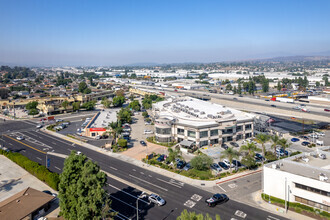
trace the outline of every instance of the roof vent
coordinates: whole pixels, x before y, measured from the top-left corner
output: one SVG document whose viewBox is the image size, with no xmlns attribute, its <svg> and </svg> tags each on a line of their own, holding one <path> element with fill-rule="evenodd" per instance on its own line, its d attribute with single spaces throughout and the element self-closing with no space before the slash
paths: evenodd
<svg viewBox="0 0 330 220">
<path fill-rule="evenodd" d="M 319 175 L 319 180 L 322 181 L 326 182 L 328 179 L 328 178 L 325 174 L 321 173 Z"/>
</svg>

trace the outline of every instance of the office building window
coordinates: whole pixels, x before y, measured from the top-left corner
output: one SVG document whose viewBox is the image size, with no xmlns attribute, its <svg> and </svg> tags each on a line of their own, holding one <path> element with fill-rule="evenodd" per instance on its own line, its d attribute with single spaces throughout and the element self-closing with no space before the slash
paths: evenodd
<svg viewBox="0 0 330 220">
<path fill-rule="evenodd" d="M 208 137 L 208 131 L 201 131 L 200 134 L 200 138 Z"/>
<path fill-rule="evenodd" d="M 252 125 L 250 124 L 246 125 L 245 126 L 245 130 L 250 130 L 252 127 Z"/>
<path fill-rule="evenodd" d="M 315 193 L 330 197 L 330 192 L 329 192 L 322 190 L 307 186 L 302 184 L 296 183 L 295 182 L 295 187 L 301 189 Z"/>
<path fill-rule="evenodd" d="M 171 134 L 171 128 L 157 128 L 156 126 L 156 133 L 159 134 Z"/>
<path fill-rule="evenodd" d="M 217 139 L 212 139 L 211 141 L 210 139 L 210 144 L 215 145 L 213 144 L 218 144 L 219 142 L 219 140 Z"/>
<path fill-rule="evenodd" d="M 195 138 L 196 136 L 196 132 L 194 131 L 188 131 L 188 137 L 192 137 Z"/>
<path fill-rule="evenodd" d="M 321 209 L 328 212 L 329 210 L 330 212 L 330 206 L 325 205 L 320 203 L 315 202 L 301 197 L 295 196 L 295 201 L 299 202 L 300 203 L 306 204 L 310 206 L 317 207 L 315 208 Z"/>
<path fill-rule="evenodd" d="M 211 130 L 210 132 L 210 136 L 214 136 L 218 135 L 218 130 L 217 129 L 215 130 Z"/>
<path fill-rule="evenodd" d="M 208 145 L 208 141 L 207 140 L 205 141 L 201 141 L 200 144 L 201 147 L 206 146 Z"/>
<path fill-rule="evenodd" d="M 182 135 L 184 135 L 184 129 L 178 128 L 177 129 L 177 134 Z"/>
</svg>

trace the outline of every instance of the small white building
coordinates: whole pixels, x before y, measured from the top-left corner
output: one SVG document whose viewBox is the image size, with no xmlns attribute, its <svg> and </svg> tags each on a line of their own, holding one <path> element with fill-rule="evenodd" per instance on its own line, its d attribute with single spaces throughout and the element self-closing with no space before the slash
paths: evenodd
<svg viewBox="0 0 330 220">
<path fill-rule="evenodd" d="M 328 146 L 310 153 L 304 153 L 270 163 L 264 166 L 263 173 L 263 185 L 264 193 L 290 202 L 296 202 L 311 206 L 328 212 L 330 211 L 330 147 Z"/>
</svg>

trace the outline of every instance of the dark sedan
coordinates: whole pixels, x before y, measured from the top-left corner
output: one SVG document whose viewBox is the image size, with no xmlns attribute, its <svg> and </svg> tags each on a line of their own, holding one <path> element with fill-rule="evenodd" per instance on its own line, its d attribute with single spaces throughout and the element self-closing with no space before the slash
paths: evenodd
<svg viewBox="0 0 330 220">
<path fill-rule="evenodd" d="M 241 161 L 236 160 L 232 160 L 232 164 L 236 167 L 240 167 L 243 165 L 239 162 Z"/>
<path fill-rule="evenodd" d="M 223 162 L 219 162 L 219 164 L 218 162 L 219 166 L 225 170 L 228 170 L 230 168 Z"/>
<path fill-rule="evenodd" d="M 224 194 L 215 194 L 210 198 L 205 200 L 205 201 L 209 207 L 213 207 L 217 205 L 218 204 L 226 202 L 229 200 L 228 196 Z"/>
<path fill-rule="evenodd" d="M 140 141 L 140 144 L 143 146 L 147 146 L 146 142 L 142 141 Z"/>
<path fill-rule="evenodd" d="M 293 142 L 297 142 L 301 139 L 296 138 L 292 138 L 291 141 Z"/>
<path fill-rule="evenodd" d="M 311 143 L 309 142 L 305 141 L 301 143 L 303 146 L 307 146 Z"/>
<path fill-rule="evenodd" d="M 229 148 L 228 145 L 224 144 L 222 144 L 221 147 L 225 149 L 228 149 Z"/>
<path fill-rule="evenodd" d="M 165 155 L 163 154 L 161 155 L 157 158 L 158 163 L 159 162 L 160 162 L 164 161 L 165 157 Z"/>
<path fill-rule="evenodd" d="M 235 142 L 230 142 L 230 146 L 231 145 L 235 147 L 239 147 L 239 145 Z"/>
<path fill-rule="evenodd" d="M 183 169 L 186 164 L 184 161 L 179 161 L 177 164 L 177 169 Z"/>
</svg>

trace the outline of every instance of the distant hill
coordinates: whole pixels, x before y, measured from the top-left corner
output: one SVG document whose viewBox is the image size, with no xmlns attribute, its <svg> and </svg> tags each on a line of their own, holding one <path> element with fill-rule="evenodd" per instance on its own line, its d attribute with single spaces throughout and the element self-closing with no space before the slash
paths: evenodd
<svg viewBox="0 0 330 220">
<path fill-rule="evenodd" d="M 330 60 L 330 56 L 287 56 L 283 57 L 278 57 L 263 59 L 258 59 L 254 61 L 260 61 L 277 62 L 294 62 L 311 61 L 315 61 Z"/>
</svg>

